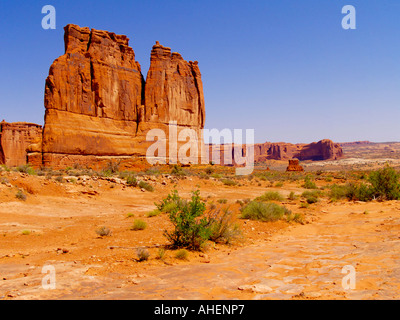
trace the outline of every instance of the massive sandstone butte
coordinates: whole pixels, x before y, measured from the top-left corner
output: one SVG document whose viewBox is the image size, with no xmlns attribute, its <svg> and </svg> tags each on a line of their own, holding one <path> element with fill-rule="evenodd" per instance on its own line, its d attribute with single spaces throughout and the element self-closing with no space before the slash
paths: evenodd
<svg viewBox="0 0 400 320">
<path fill-rule="evenodd" d="M 45 88 L 45 122 L 42 148 L 44 165 L 57 167 L 80 163 L 87 164 L 106 156 L 118 157 L 145 156 L 147 148 L 152 142 L 146 142 L 146 135 L 149 130 L 156 128 L 163 129 L 168 138 L 168 125 L 170 121 L 175 121 L 178 127 L 188 127 L 199 132 L 204 127 L 205 111 L 203 91 L 201 77 L 197 62 L 187 62 L 178 53 L 171 53 L 171 49 L 162 46 L 157 42 L 151 53 L 151 63 L 146 83 L 143 78 L 140 65 L 135 59 L 134 51 L 129 45 L 129 39 L 125 36 L 69 24 L 65 28 L 65 54 L 54 61 L 50 69 Z"/>
<path fill-rule="evenodd" d="M 8 123 L 3 120 L 0 124 L 0 163 L 12 167 L 22 165 L 27 163 L 27 152 L 28 150 L 33 157 L 38 154 L 40 155 L 42 132 L 42 128 L 40 125 L 24 122 Z"/>
</svg>

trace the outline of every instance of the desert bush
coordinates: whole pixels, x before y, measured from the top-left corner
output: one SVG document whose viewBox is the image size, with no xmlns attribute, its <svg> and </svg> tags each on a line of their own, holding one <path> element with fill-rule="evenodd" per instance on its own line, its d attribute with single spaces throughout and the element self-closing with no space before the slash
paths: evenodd
<svg viewBox="0 0 400 320">
<path fill-rule="evenodd" d="M 311 180 L 310 176 L 306 176 L 304 180 L 304 184 L 302 186 L 303 188 L 310 189 L 317 189 L 317 187 L 314 181 Z"/>
<path fill-rule="evenodd" d="M 234 222 L 233 213 L 227 209 L 222 211 L 218 210 L 214 211 L 209 214 L 208 220 L 211 231 L 210 235 L 209 240 L 219 243 L 230 244 L 235 240 L 239 238 L 242 234 L 238 224 Z"/>
<path fill-rule="evenodd" d="M 144 190 L 152 192 L 154 191 L 154 187 L 148 183 L 144 181 L 140 181 L 138 184 L 138 187 L 141 188 L 146 189 Z"/>
<path fill-rule="evenodd" d="M 149 212 L 148 212 L 147 216 L 149 217 L 153 217 L 157 216 L 161 214 L 161 211 L 157 209 L 156 209 L 154 210 L 153 210 Z"/>
<path fill-rule="evenodd" d="M 149 251 L 148 250 L 143 248 L 139 248 L 138 250 L 137 248 L 137 252 L 138 260 L 139 262 L 146 261 L 149 259 L 150 255 Z"/>
<path fill-rule="evenodd" d="M 221 204 L 225 204 L 229 201 L 226 199 L 218 199 L 217 202 Z"/>
<path fill-rule="evenodd" d="M 160 169 L 157 167 L 152 167 L 148 169 L 144 172 L 148 175 L 152 175 L 157 176 L 161 174 Z"/>
<path fill-rule="evenodd" d="M 145 221 L 138 219 L 136 221 L 135 219 L 133 226 L 132 225 L 131 230 L 135 231 L 142 230 L 146 229 L 147 225 L 147 223 Z"/>
<path fill-rule="evenodd" d="M 23 173 L 25 173 L 31 175 L 36 175 L 36 171 L 29 165 L 28 164 L 26 165 L 22 165 L 17 167 L 16 170 L 17 171 Z"/>
<path fill-rule="evenodd" d="M 204 215 L 206 206 L 205 202 L 201 201 L 199 191 L 194 191 L 190 201 L 181 201 L 177 192 L 175 190 L 171 196 L 177 204 L 176 208 L 169 213 L 169 218 L 174 227 L 174 230 L 170 231 L 165 230 L 164 235 L 172 244 L 172 246 L 177 247 L 190 248 L 188 249 L 198 250 L 204 242 L 208 240 L 211 234 L 211 231 L 208 225 L 208 221 Z"/>
<path fill-rule="evenodd" d="M 60 182 L 58 183 L 63 183 L 64 181 L 63 177 L 61 176 L 57 176 L 55 179 L 55 181 Z"/>
<path fill-rule="evenodd" d="M 288 199 L 291 200 L 297 200 L 298 198 L 298 197 L 292 190 L 288 196 Z"/>
<path fill-rule="evenodd" d="M 27 200 L 27 196 L 24 194 L 22 190 L 19 190 L 16 194 L 16 198 L 20 200 L 25 201 Z"/>
<path fill-rule="evenodd" d="M 268 221 L 276 221 L 282 219 L 286 215 L 290 214 L 292 212 L 286 208 L 275 203 L 269 202 L 265 203 L 265 202 L 252 201 L 247 206 L 243 208 L 241 216 L 242 218 L 247 219 L 263 221 L 267 222 Z"/>
<path fill-rule="evenodd" d="M 104 226 L 96 230 L 96 234 L 100 236 L 101 237 L 107 236 L 111 236 L 112 235 L 112 231 L 107 227 Z"/>
<path fill-rule="evenodd" d="M 158 210 L 164 213 L 170 213 L 176 210 L 185 204 L 185 200 L 181 199 L 177 191 L 178 190 L 173 190 L 166 198 L 161 200 L 159 203 L 155 203 L 156 206 Z"/>
<path fill-rule="evenodd" d="M 119 160 L 115 160 L 117 161 L 109 160 L 105 168 L 102 170 L 105 172 L 112 174 L 110 175 L 115 174 L 119 172 L 119 169 L 121 161 Z"/>
<path fill-rule="evenodd" d="M 221 211 L 213 205 L 206 214 L 206 205 L 205 201 L 201 200 L 199 191 L 194 191 L 190 201 L 182 200 L 177 191 L 175 190 L 157 205 L 159 210 L 165 210 L 165 207 L 170 206 L 169 214 L 169 218 L 175 228 L 171 231 L 164 230 L 164 236 L 171 242 L 173 247 L 184 248 L 195 250 L 201 250 L 204 244 L 209 240 L 216 242 L 222 242 L 228 244 L 232 242 L 240 233 L 239 227 L 233 222 L 232 213 L 227 210 Z"/>
<path fill-rule="evenodd" d="M 393 168 L 387 165 L 385 167 L 377 171 L 371 172 L 367 180 L 370 182 L 373 196 L 379 200 L 396 200 L 400 199 L 400 184 L 399 182 L 400 174 L 396 172 Z"/>
<path fill-rule="evenodd" d="M 304 224 L 305 223 L 303 214 L 298 213 L 292 213 L 287 215 L 287 222 L 295 222 L 300 224 Z"/>
<path fill-rule="evenodd" d="M 274 191 L 270 191 L 266 192 L 262 195 L 256 198 L 255 200 L 258 201 L 264 201 L 262 202 L 271 201 L 283 201 L 284 199 L 282 195 L 278 192 Z"/>
<path fill-rule="evenodd" d="M 132 187 L 136 187 L 138 184 L 136 177 L 132 174 L 129 174 L 129 175 L 125 177 L 127 185 Z"/>
<path fill-rule="evenodd" d="M 175 254 L 175 258 L 179 259 L 180 260 L 188 260 L 188 255 L 189 255 L 188 251 L 184 249 L 182 249 L 178 250 Z"/>
<path fill-rule="evenodd" d="M 24 230 L 20 233 L 23 235 L 30 235 L 31 233 L 31 231 L 29 230 Z"/>
<path fill-rule="evenodd" d="M 229 186 L 236 186 L 237 184 L 238 183 L 231 179 L 222 179 L 221 181 L 224 185 Z"/>
<path fill-rule="evenodd" d="M 167 251 L 163 248 L 159 248 L 158 253 L 157 251 L 157 256 L 156 258 L 160 260 L 164 260 L 166 252 Z"/>
<path fill-rule="evenodd" d="M 308 204 L 312 204 L 318 202 L 319 200 L 319 198 L 322 194 L 323 193 L 319 190 L 315 190 L 311 191 L 307 190 L 308 191 L 304 191 L 301 196 L 306 199 L 306 200 Z"/>
<path fill-rule="evenodd" d="M 344 199 L 346 199 L 348 195 L 348 186 L 346 185 L 340 185 L 334 184 L 329 187 L 330 189 L 329 193 L 328 195 L 330 199 L 334 201 Z"/>
</svg>

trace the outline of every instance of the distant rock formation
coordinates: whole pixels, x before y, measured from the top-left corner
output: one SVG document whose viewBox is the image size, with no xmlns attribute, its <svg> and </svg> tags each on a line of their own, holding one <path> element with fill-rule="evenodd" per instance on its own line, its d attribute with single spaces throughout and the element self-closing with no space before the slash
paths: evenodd
<svg viewBox="0 0 400 320">
<path fill-rule="evenodd" d="M 0 163 L 12 167 L 22 165 L 27 163 L 28 150 L 32 154 L 33 154 L 41 149 L 42 130 L 42 126 L 35 124 L 23 122 L 8 123 L 3 120 L 0 124 Z"/>
<path fill-rule="evenodd" d="M 151 53 L 151 63 L 146 83 L 142 75 L 140 64 L 136 61 L 134 51 L 129 45 L 129 40 L 126 36 L 67 24 L 65 28 L 65 54 L 54 61 L 50 69 L 45 88 L 45 123 L 43 135 L 43 163 L 47 166 L 57 167 L 80 163 L 86 164 L 95 161 L 97 157 L 112 156 L 145 156 L 147 148 L 150 144 L 145 141 L 146 133 L 152 128 L 162 128 L 168 137 L 168 121 L 175 121 L 178 127 L 192 128 L 199 132 L 204 127 L 205 111 L 202 81 L 197 62 L 187 62 L 177 53 L 171 53 L 171 49 L 162 46 L 157 42 Z"/>
<path fill-rule="evenodd" d="M 331 140 L 326 139 L 318 142 L 314 142 L 309 144 L 293 144 L 281 142 L 277 143 L 272 143 L 268 142 L 261 144 L 254 144 L 254 161 L 257 163 L 264 163 L 270 160 L 282 160 L 297 159 L 301 161 L 310 160 L 314 161 L 327 160 L 336 160 L 343 157 L 343 151 L 340 145 L 331 141 Z M 231 164 L 234 158 L 234 150 L 233 145 L 226 149 L 223 145 L 208 145 L 210 162 L 215 159 L 215 154 L 219 154 L 220 164 Z M 246 155 L 246 146 L 242 146 L 240 155 Z M 226 150 L 231 151 L 227 155 Z"/>
<path fill-rule="evenodd" d="M 304 168 L 303 167 L 299 165 L 299 160 L 297 159 L 291 159 L 293 160 L 289 160 L 289 164 L 286 170 L 288 172 L 303 172 L 304 170 Z"/>
</svg>

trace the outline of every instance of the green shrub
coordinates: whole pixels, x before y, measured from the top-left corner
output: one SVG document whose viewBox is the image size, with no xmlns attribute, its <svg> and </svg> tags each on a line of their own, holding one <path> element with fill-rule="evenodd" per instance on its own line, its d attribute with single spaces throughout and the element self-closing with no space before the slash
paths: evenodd
<svg viewBox="0 0 400 320">
<path fill-rule="evenodd" d="M 247 219 L 263 221 L 276 221 L 282 219 L 286 215 L 292 213 L 286 207 L 278 205 L 278 204 L 270 202 L 265 203 L 265 202 L 252 201 L 247 206 L 243 208 L 241 216 L 242 218 Z"/>
<path fill-rule="evenodd" d="M 399 182 L 400 174 L 398 173 L 392 168 L 388 165 L 381 169 L 370 174 L 368 180 L 371 184 L 372 189 L 372 193 L 375 198 L 379 200 L 396 200 L 400 199 L 400 184 Z"/>
<path fill-rule="evenodd" d="M 310 176 L 306 176 L 304 182 L 305 183 L 301 186 L 304 188 L 309 189 L 317 189 L 317 187 L 314 181 L 311 180 Z"/>
<path fill-rule="evenodd" d="M 126 176 L 126 181 L 128 186 L 135 187 L 139 184 L 138 183 L 136 177 L 132 174 L 128 174 L 130 175 Z"/>
<path fill-rule="evenodd" d="M 279 201 L 283 201 L 284 199 L 284 198 L 279 192 L 269 191 L 270 192 L 265 192 L 264 194 L 260 196 L 255 199 L 257 201 L 274 201 L 272 200 Z"/>
<path fill-rule="evenodd" d="M 338 200 L 345 199 L 347 198 L 348 190 L 348 186 L 346 185 L 342 185 L 332 184 L 334 185 L 330 186 L 329 198 L 334 201 Z"/>
<path fill-rule="evenodd" d="M 199 250 L 202 244 L 209 239 L 211 232 L 207 219 L 204 215 L 206 207 L 205 203 L 200 198 L 200 192 L 196 191 L 192 193 L 191 201 L 182 201 L 179 197 L 176 189 L 170 197 L 170 199 L 174 199 L 177 205 L 176 208 L 169 213 L 169 219 L 175 228 L 171 231 L 165 230 L 164 235 L 172 244 L 172 246 L 177 247 L 187 248 L 195 250 Z"/>
<path fill-rule="evenodd" d="M 182 249 L 178 250 L 175 254 L 175 258 L 182 260 L 188 260 L 188 255 L 189 255 L 188 251 L 184 249 Z"/>
<path fill-rule="evenodd" d="M 25 201 L 27 200 L 27 196 L 20 190 L 16 193 L 16 198 L 20 200 Z"/>
<path fill-rule="evenodd" d="M 26 165 L 22 165 L 17 167 L 16 169 L 18 172 L 25 173 L 31 175 L 36 175 L 36 171 L 28 164 Z"/>
<path fill-rule="evenodd" d="M 154 191 L 154 187 L 148 183 L 144 181 L 140 181 L 138 185 L 139 188 L 142 188 L 146 190 L 147 191 L 153 192 Z"/>
<path fill-rule="evenodd" d="M 297 200 L 298 198 L 298 197 L 292 190 L 288 196 L 288 199 L 291 200 Z"/>
<path fill-rule="evenodd" d="M 221 204 L 225 204 L 229 201 L 226 199 L 220 199 L 216 201 Z"/>
<path fill-rule="evenodd" d="M 139 230 L 143 230 L 146 229 L 147 225 L 147 223 L 145 221 L 138 219 L 136 221 L 135 219 L 133 226 L 132 225 L 131 230 L 135 231 Z"/>
<path fill-rule="evenodd" d="M 237 184 L 238 183 L 231 179 L 222 179 L 224 180 L 220 180 L 222 181 L 224 185 L 229 186 L 236 186 Z"/>
<path fill-rule="evenodd" d="M 152 211 L 151 211 L 146 215 L 149 217 L 153 217 L 157 216 L 161 214 L 161 211 L 157 209 L 156 209 Z"/>
</svg>

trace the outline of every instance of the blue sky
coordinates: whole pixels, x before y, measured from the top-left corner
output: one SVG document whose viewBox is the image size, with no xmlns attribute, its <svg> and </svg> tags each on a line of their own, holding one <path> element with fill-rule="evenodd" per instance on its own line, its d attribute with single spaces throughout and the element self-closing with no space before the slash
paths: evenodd
<svg viewBox="0 0 400 320">
<path fill-rule="evenodd" d="M 206 107 L 206 128 L 255 129 L 255 142 L 279 142 L 306 143 L 327 138 L 340 142 L 361 140 L 382 141 L 400 141 L 400 0 L 257 0 L 239 1 L 235 0 L 197 1 L 192 0 L 90 1 L 81 0 L 55 1 L 0 0 L 0 59 L 1 63 L 0 92 L 0 118 L 10 122 L 23 121 L 44 124 L 44 85 L 51 63 L 64 52 L 63 27 L 70 23 L 127 35 L 145 76 L 149 67 L 151 49 L 156 40 L 178 52 L 187 60 L 198 60 L 203 79 Z M 344 30 L 341 25 L 343 5 L 353 5 L 357 11 L 357 30 Z M 45 30 L 41 28 L 42 7 L 49 4 L 56 8 L 57 30 Z"/>
</svg>

